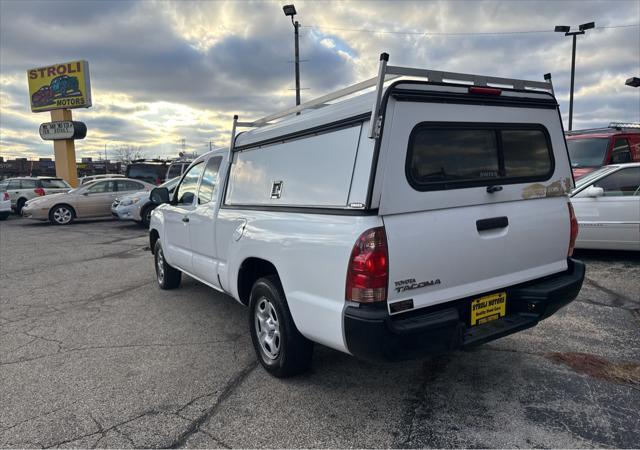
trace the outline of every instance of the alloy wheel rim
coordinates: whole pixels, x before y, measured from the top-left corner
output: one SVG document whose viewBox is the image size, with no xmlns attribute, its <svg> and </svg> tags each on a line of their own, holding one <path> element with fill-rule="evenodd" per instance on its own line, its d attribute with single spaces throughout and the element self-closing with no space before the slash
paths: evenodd
<svg viewBox="0 0 640 450">
<path fill-rule="evenodd" d="M 56 222 L 60 224 L 64 224 L 68 223 L 71 219 L 72 213 L 71 215 L 71 211 L 67 208 L 63 207 L 60 207 L 55 210 L 53 215 Z"/>
<path fill-rule="evenodd" d="M 161 285 L 162 284 L 164 280 L 164 261 L 163 254 L 161 249 L 159 249 L 157 253 L 157 257 L 156 261 L 157 273 L 158 281 Z"/>
<path fill-rule="evenodd" d="M 281 345 L 280 327 L 277 313 L 273 304 L 265 297 L 261 297 L 258 301 L 255 309 L 254 316 L 255 329 L 262 352 L 269 359 L 274 360 L 279 356 Z"/>
</svg>

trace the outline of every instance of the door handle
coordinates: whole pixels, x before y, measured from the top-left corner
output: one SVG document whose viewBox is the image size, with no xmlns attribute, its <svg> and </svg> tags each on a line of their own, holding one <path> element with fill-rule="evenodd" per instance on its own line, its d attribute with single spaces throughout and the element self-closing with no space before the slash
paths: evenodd
<svg viewBox="0 0 640 450">
<path fill-rule="evenodd" d="M 190 219 L 189 218 L 188 216 L 184 216 L 182 219 L 183 222 L 188 223 Z"/>
<path fill-rule="evenodd" d="M 476 221 L 476 225 L 478 232 L 483 231 L 500 228 L 504 228 L 508 226 L 508 219 L 505 215 L 501 217 L 497 217 L 479 220 Z"/>
</svg>

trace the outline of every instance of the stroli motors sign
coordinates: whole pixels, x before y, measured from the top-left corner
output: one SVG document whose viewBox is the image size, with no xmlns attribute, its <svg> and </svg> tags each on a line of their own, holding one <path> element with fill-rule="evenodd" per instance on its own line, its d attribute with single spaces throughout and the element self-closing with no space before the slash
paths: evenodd
<svg viewBox="0 0 640 450">
<path fill-rule="evenodd" d="M 40 137 L 45 140 L 83 139 L 86 135 L 87 129 L 86 125 L 82 122 L 70 121 L 60 121 L 56 122 L 50 122 L 41 124 L 39 130 Z"/>
<path fill-rule="evenodd" d="M 31 109 L 34 113 L 58 109 L 87 108 L 91 106 L 91 94 L 88 61 L 74 61 L 45 67 L 31 69 L 27 71 Z"/>
</svg>

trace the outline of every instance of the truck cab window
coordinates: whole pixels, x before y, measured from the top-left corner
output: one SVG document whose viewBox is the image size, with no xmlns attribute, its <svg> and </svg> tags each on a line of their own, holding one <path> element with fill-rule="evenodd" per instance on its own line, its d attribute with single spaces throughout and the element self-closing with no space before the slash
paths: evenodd
<svg viewBox="0 0 640 450">
<path fill-rule="evenodd" d="M 218 180 L 218 174 L 222 158 L 223 157 L 214 157 L 209 159 L 206 165 L 200 185 L 198 193 L 198 204 L 205 204 L 210 202 L 215 197 Z"/>
<path fill-rule="evenodd" d="M 612 151 L 611 159 L 611 163 L 614 164 L 630 162 L 632 161 L 629 145 L 626 139 L 622 138 L 615 138 L 614 145 Z"/>
<path fill-rule="evenodd" d="M 187 206 L 192 205 L 195 197 L 199 179 L 205 165 L 201 162 L 192 167 L 185 175 L 181 183 L 178 188 L 176 199 L 178 205 Z"/>
</svg>

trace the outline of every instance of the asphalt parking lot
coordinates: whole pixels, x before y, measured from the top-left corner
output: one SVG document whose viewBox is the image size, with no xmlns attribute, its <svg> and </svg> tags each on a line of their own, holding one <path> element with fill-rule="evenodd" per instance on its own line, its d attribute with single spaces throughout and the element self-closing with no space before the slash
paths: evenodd
<svg viewBox="0 0 640 450">
<path fill-rule="evenodd" d="M 256 362 L 247 329 L 246 310 L 234 301 L 185 276 L 180 290 L 162 292 L 156 285 L 145 231 L 132 223 L 109 221 L 78 222 L 64 228 L 13 217 L 0 223 L 0 447 L 638 447 L 640 433 L 640 256 L 629 253 L 585 252 L 576 255 L 588 263 L 586 284 L 577 300 L 535 328 L 474 349 L 422 361 L 388 364 L 369 363 L 317 346 L 311 373 L 283 381 L 268 376 Z"/>
</svg>

